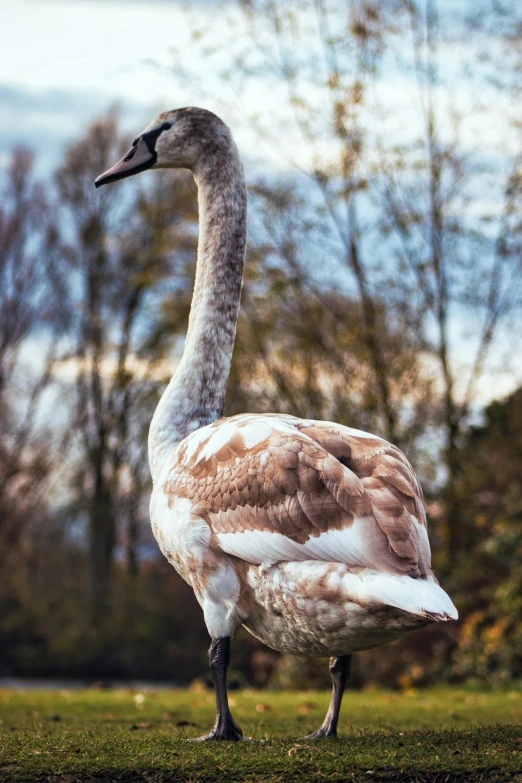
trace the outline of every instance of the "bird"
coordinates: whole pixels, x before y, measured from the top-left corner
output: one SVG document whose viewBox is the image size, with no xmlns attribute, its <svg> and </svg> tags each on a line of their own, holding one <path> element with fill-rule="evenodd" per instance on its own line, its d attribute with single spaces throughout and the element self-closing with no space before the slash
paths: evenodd
<svg viewBox="0 0 522 783">
<path fill-rule="evenodd" d="M 198 189 L 199 233 L 195 281 L 183 356 L 153 415 L 147 444 L 153 484 L 150 507 L 152 529 L 163 554 L 195 592 L 210 636 L 209 662 L 216 695 L 216 724 L 198 741 L 246 739 L 232 716 L 227 695 L 227 676 L 233 635 L 240 625 L 275 651 L 304 657 L 329 656 L 332 685 L 331 703 L 322 725 L 306 739 L 337 737 L 340 707 L 354 652 L 384 645 L 425 624 L 458 619 L 457 610 L 434 576 L 421 486 L 406 456 L 396 447 L 380 437 L 344 425 L 283 414 L 241 414 L 224 418 L 224 404 L 240 304 L 247 235 L 247 192 L 243 164 L 229 128 L 216 114 L 202 108 L 187 107 L 161 113 L 133 142 L 129 153 L 94 181 L 97 188 L 149 169 L 182 168 L 191 170 Z"/>
</svg>

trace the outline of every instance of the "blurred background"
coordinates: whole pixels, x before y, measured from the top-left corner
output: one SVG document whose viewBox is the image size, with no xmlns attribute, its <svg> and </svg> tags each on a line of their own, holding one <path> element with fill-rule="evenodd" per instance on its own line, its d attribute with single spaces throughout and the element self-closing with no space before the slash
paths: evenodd
<svg viewBox="0 0 522 783">
<path fill-rule="evenodd" d="M 419 632 L 392 646 L 356 655 L 354 684 L 404 688 L 443 681 L 479 680 L 492 685 L 522 677 L 522 121 L 522 7 L 513 0 L 203 0 L 186 4 L 156 0 L 21 0 L 3 8 L 0 82 L 0 676 L 77 678 L 87 682 L 135 679 L 185 684 L 206 674 L 207 633 L 194 595 L 162 557 L 149 530 L 146 438 L 151 415 L 182 351 L 193 283 L 198 222 L 195 186 L 188 172 L 149 172 L 96 192 L 93 179 L 126 152 L 130 140 L 162 110 L 196 104 L 217 112 L 232 127 L 246 166 L 250 198 L 248 259 L 236 348 L 228 390 L 227 413 L 277 411 L 339 422 L 375 432 L 402 447 L 423 481 L 436 572 L 460 611 L 460 622 Z M 277 687 L 328 684 L 327 666 L 279 656 L 242 631 L 233 647 L 234 682 Z"/>
</svg>

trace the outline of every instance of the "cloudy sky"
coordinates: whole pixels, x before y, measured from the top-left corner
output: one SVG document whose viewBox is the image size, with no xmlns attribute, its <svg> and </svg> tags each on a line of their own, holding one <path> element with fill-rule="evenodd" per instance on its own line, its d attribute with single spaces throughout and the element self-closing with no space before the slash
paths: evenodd
<svg viewBox="0 0 522 783">
<path fill-rule="evenodd" d="M 227 33 L 224 9 L 231 0 L 39 0 L 0 0 L 2 31 L 0 51 L 0 166 L 14 145 L 24 143 L 36 150 L 38 171 L 46 175 L 57 165 L 66 143 L 78 137 L 91 121 L 115 104 L 120 104 L 123 126 L 133 135 L 143 128 L 158 111 L 196 103 L 218 112 L 233 128 L 242 153 L 252 172 L 253 157 L 270 156 L 270 149 L 261 147 L 239 120 L 241 112 L 221 100 L 221 87 L 206 58 L 200 58 L 191 30 L 202 19 L 219 41 Z M 468 123 L 460 138 L 476 149 L 478 140 L 483 158 L 512 154 L 519 141 L 511 132 L 507 118 L 516 108 L 485 82 L 479 87 L 488 115 L 477 124 Z M 458 33 L 462 12 L 471 5 L 463 0 L 439 0 L 447 21 L 457 32 L 441 60 L 449 91 L 441 87 L 435 99 L 465 110 L 477 92 L 466 79 L 460 81 L 453 79 L 470 46 L 488 46 L 488 42 L 470 41 Z M 377 98 L 384 108 L 393 107 L 387 114 L 389 138 L 408 130 L 408 113 L 414 87 L 408 77 L 388 67 L 376 83 Z M 244 110 L 263 107 L 269 117 L 289 103 L 283 85 L 250 85 Z M 171 71 L 175 56 L 193 73 L 193 81 L 179 81 Z M 497 207 L 494 187 L 483 188 L 482 202 L 494 214 Z M 285 142 L 298 155 L 298 145 L 285 127 Z M 278 165 L 272 149 L 271 165 Z M 400 114 L 395 110 L 402 101 Z M 483 396 L 491 396 L 488 388 Z"/>
<path fill-rule="evenodd" d="M 65 141 L 75 138 L 89 122 L 116 102 L 120 105 L 124 125 L 132 135 L 147 124 L 155 113 L 199 101 L 232 124 L 244 156 L 255 147 L 232 106 L 221 100 L 227 86 L 216 82 L 210 59 L 201 57 L 191 35 L 193 27 L 199 23 L 210 27 L 217 41 L 227 36 L 226 6 L 236 4 L 230 0 L 27 0 L 0 0 L 2 31 L 0 51 L 0 164 L 8 149 L 21 141 L 37 150 L 40 171 L 50 171 L 57 162 Z M 465 80 L 455 82 L 454 75 L 470 44 L 458 32 L 469 3 L 464 0 L 440 0 L 443 17 L 455 30 L 454 45 L 448 46 L 441 61 L 452 91 L 451 100 L 464 109 L 474 95 Z M 375 84 L 382 107 L 393 106 L 387 119 L 390 124 L 396 116 L 398 125 L 386 131 L 396 134 L 408 126 L 408 105 L 418 99 L 413 79 L 386 66 Z M 273 82 L 269 85 L 251 84 L 242 109 L 265 107 L 268 113 L 280 112 L 288 102 L 287 91 Z M 488 122 L 466 128 L 471 142 L 476 143 L 477 132 L 484 135 L 484 148 L 496 136 L 509 107 L 498 104 L 500 95 L 484 84 L 484 95 L 492 109 Z M 172 65 L 176 56 L 196 78 L 193 82 L 181 81 L 173 75 Z M 295 152 L 297 143 L 286 128 L 289 148 Z M 263 154 L 270 155 L 269 148 L 263 148 Z"/>
<path fill-rule="evenodd" d="M 280 156 L 267 144 L 256 142 L 241 117 L 249 110 L 265 106 L 268 112 L 288 101 L 284 86 L 255 85 L 247 94 L 247 104 L 238 111 L 213 67 L 211 58 L 202 58 L 192 32 L 199 25 L 206 26 L 219 41 L 230 34 L 227 10 L 236 6 L 235 0 L 16 0 L 0 0 L 2 31 L 0 51 L 0 165 L 6 161 L 10 149 L 21 142 L 35 150 L 37 171 L 42 175 L 51 172 L 63 154 L 64 144 L 78 137 L 90 122 L 117 103 L 123 126 L 132 136 L 146 126 L 158 112 L 182 106 L 198 104 L 216 112 L 232 126 L 243 156 L 248 159 L 251 152 L 269 159 L 274 167 L 281 165 Z M 174 75 L 172 66 L 176 59 L 191 73 L 191 79 L 180 79 Z M 296 150 L 294 140 L 289 141 L 289 148 Z"/>
<path fill-rule="evenodd" d="M 172 62 L 171 50 L 175 48 L 190 57 L 190 32 L 183 6 L 174 1 L 149 0 L 145 3 L 128 0 L 18 0 L 14 3 L 2 0 L 2 44 L 0 48 L 0 149 L 3 155 L 13 144 L 24 142 L 37 149 L 41 171 L 54 167 L 65 142 L 75 137 L 87 123 L 117 101 L 121 105 L 124 125 L 132 132 L 148 123 L 154 111 L 186 104 L 191 99 L 171 75 L 150 64 L 151 60 L 168 65 Z M 220 3 L 191 3 L 193 13 L 199 5 L 205 6 L 205 12 L 218 15 Z"/>
</svg>

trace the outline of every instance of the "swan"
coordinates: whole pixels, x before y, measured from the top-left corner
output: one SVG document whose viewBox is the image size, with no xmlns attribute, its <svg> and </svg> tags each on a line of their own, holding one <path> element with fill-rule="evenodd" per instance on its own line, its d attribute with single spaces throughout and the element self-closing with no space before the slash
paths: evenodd
<svg viewBox="0 0 522 783">
<path fill-rule="evenodd" d="M 239 308 L 245 255 L 247 199 L 243 167 L 229 128 L 214 113 L 190 106 L 161 114 L 136 138 L 126 156 L 94 181 L 98 187 L 153 168 L 187 168 L 192 172 L 198 188 L 200 227 L 195 283 L 184 351 L 177 370 L 160 400 L 151 423 L 148 446 L 153 485 L 150 508 L 153 531 L 163 554 L 195 591 L 211 640 L 209 659 L 216 695 L 215 727 L 198 740 L 239 740 L 244 738 L 229 709 L 226 681 L 231 639 L 240 624 L 274 650 L 301 656 L 329 656 L 332 685 L 331 703 L 321 727 L 307 738 L 335 737 L 344 688 L 350 673 L 352 653 L 388 643 L 428 623 L 457 619 L 457 611 L 431 571 L 431 558 L 421 486 L 409 462 L 398 448 L 379 437 L 343 425 L 282 414 L 222 416 Z"/>
</svg>

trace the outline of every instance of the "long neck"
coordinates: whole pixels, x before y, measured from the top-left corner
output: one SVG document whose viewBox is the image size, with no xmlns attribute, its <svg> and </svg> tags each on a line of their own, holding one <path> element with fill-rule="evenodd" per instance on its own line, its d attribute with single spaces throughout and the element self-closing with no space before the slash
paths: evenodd
<svg viewBox="0 0 522 783">
<path fill-rule="evenodd" d="M 176 444 L 191 432 L 222 417 L 234 342 L 240 300 L 246 240 L 246 191 L 243 168 L 234 142 L 230 140 L 226 147 L 212 150 L 200 160 L 194 172 L 194 176 L 198 189 L 200 229 L 196 275 L 185 348 L 177 370 L 162 397 L 152 420 L 149 436 L 149 458 L 153 480 L 157 479 L 163 465 Z"/>
</svg>

